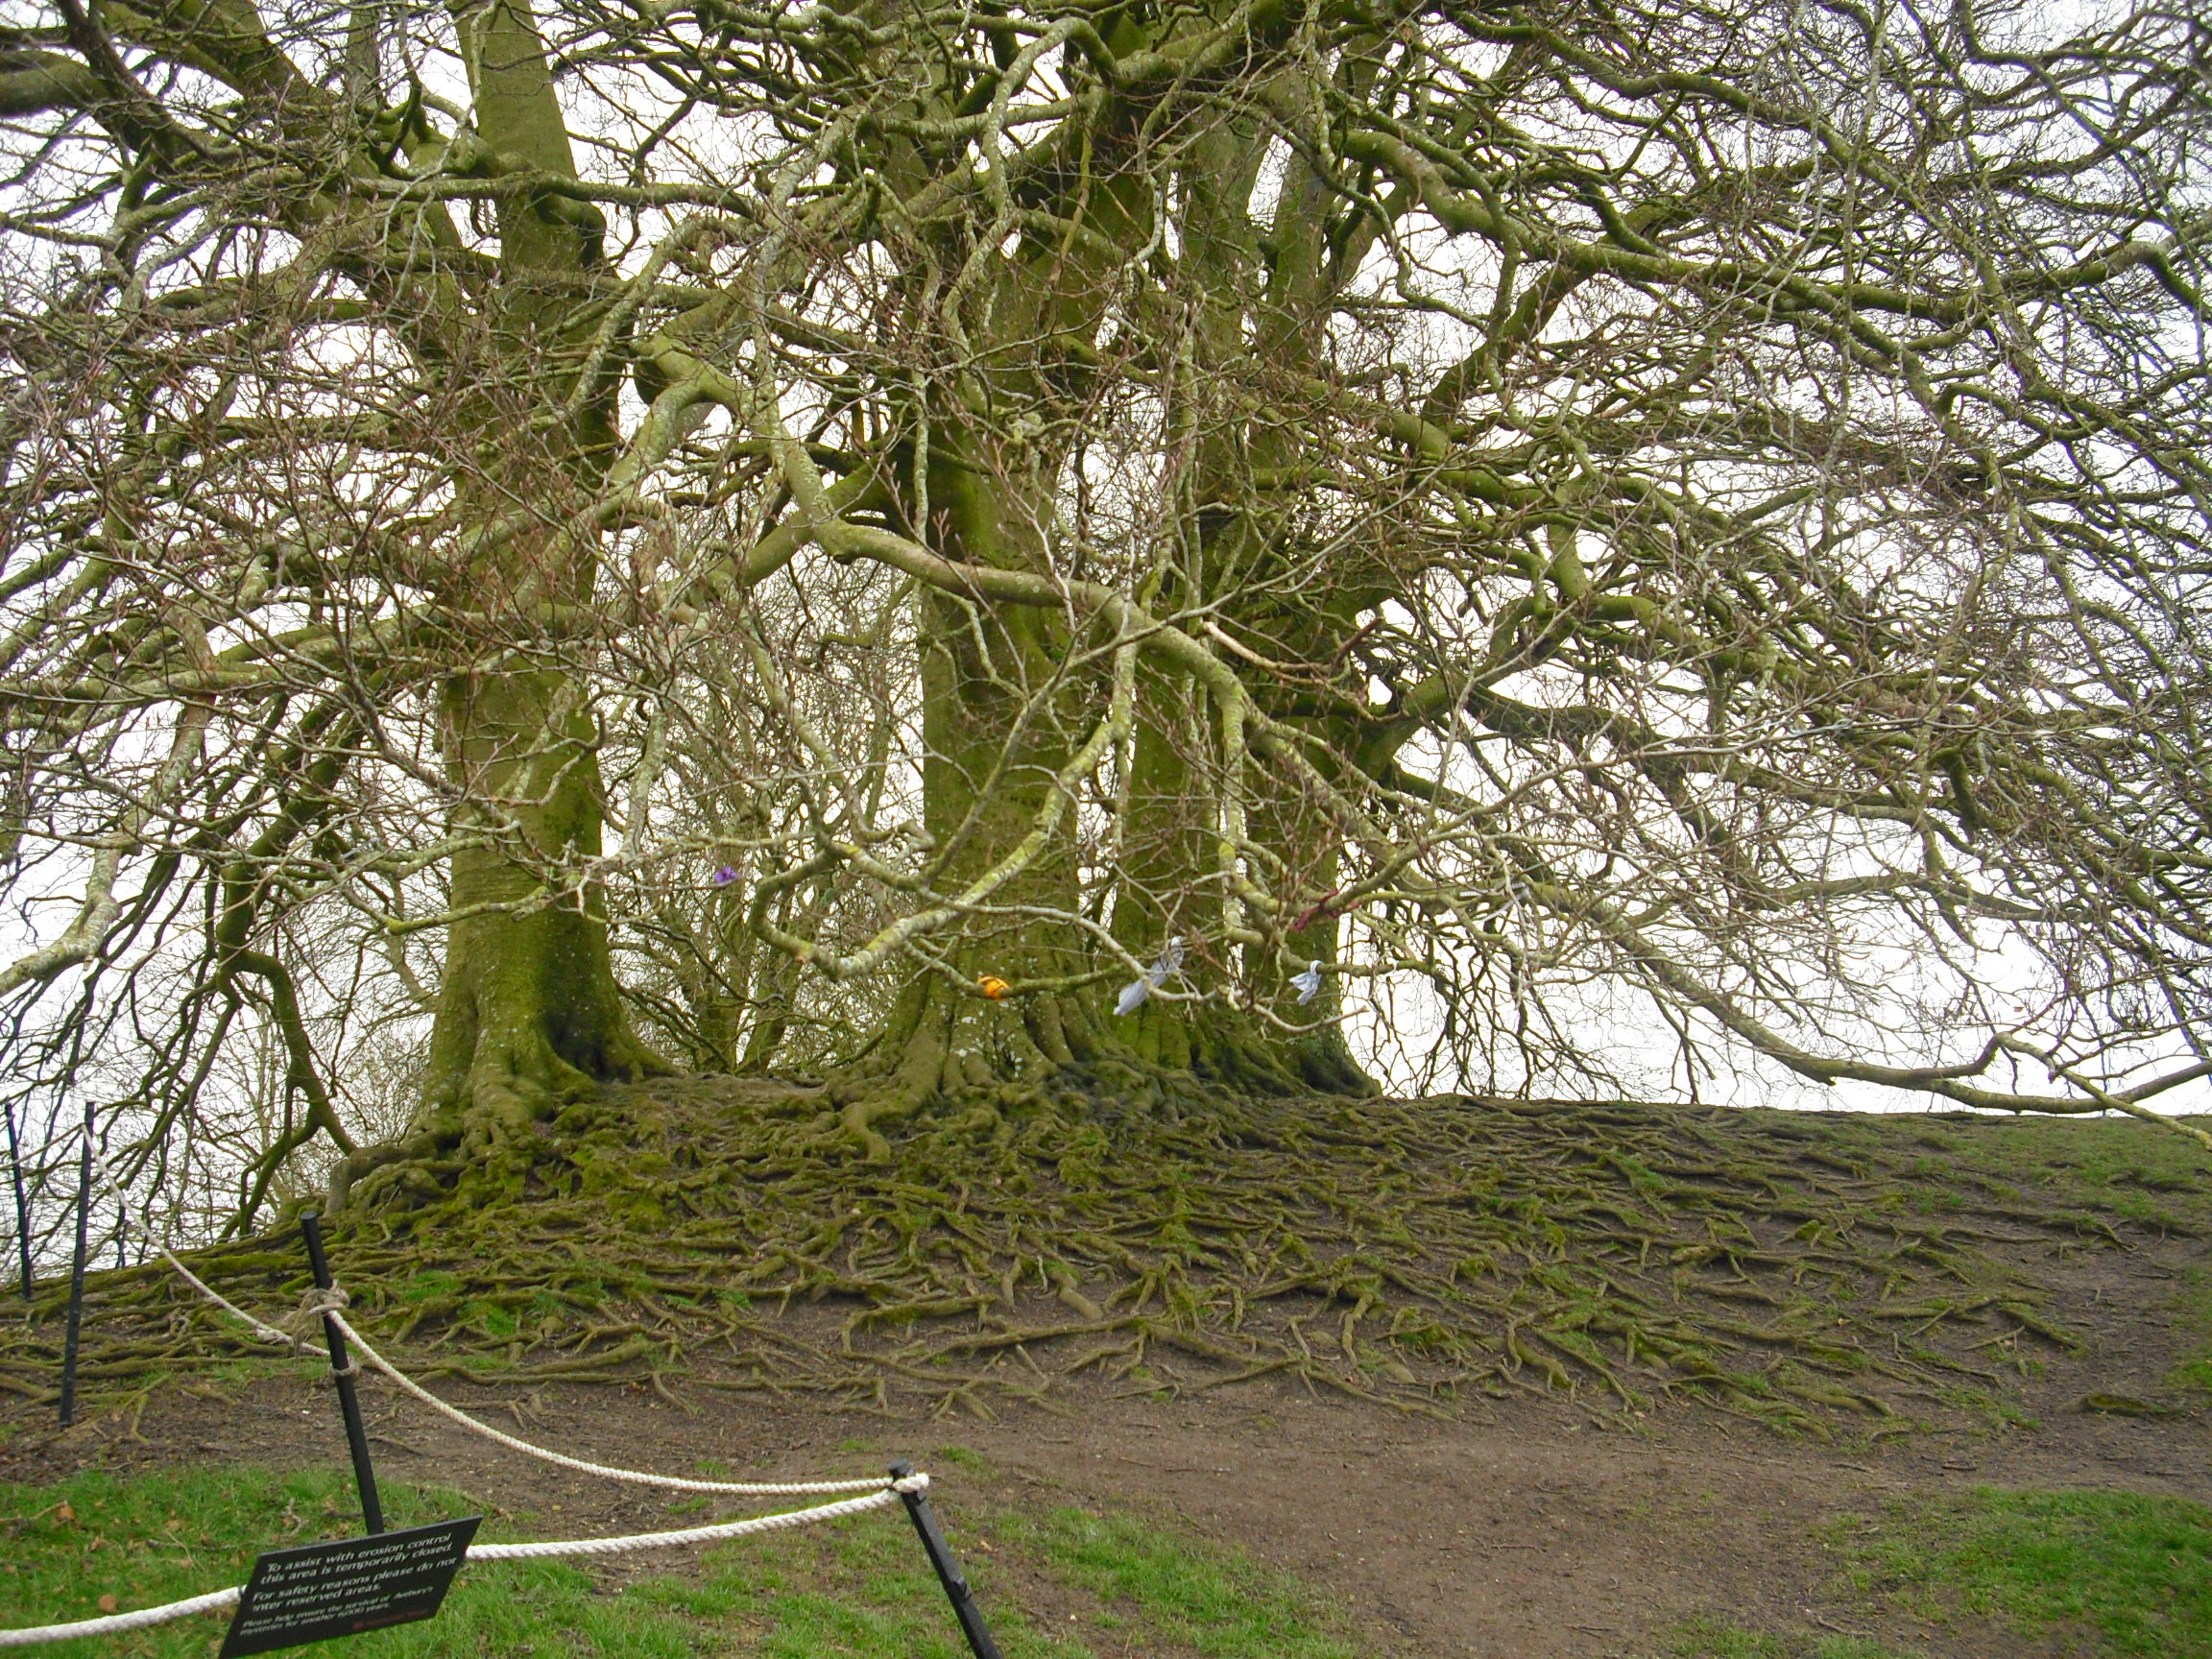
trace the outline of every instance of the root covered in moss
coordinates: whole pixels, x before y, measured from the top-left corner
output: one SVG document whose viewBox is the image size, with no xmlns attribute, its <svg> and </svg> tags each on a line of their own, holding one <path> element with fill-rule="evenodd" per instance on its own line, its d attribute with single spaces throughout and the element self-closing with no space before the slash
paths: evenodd
<svg viewBox="0 0 2212 1659">
<path fill-rule="evenodd" d="M 641 1378 L 682 1371 L 714 1386 L 929 1398 L 987 1411 L 993 1395 L 1047 1395 L 1062 1377 L 1103 1374 L 1134 1391 L 1194 1391 L 1276 1373 L 1323 1388 L 1448 1414 L 1485 1393 L 1563 1392 L 1615 1409 L 1682 1396 L 1819 1431 L 1839 1412 L 1911 1421 L 2077 1340 L 2054 1316 L 2033 1266 L 2055 1253 L 2123 1247 L 2132 1235 L 2212 1231 L 2212 1200 L 2187 1145 L 2141 1125 L 1994 1122 L 1484 1100 L 1231 1099 L 1072 1067 L 1040 1080 L 942 1086 L 926 1109 L 873 1121 L 885 1156 L 855 1159 L 828 1091 L 725 1079 L 668 1080 L 613 1089 L 563 1110 L 517 1163 L 485 1169 L 395 1166 L 419 1206 L 340 1216 L 332 1249 L 360 1318 L 418 1368 L 498 1380 Z M 116 1392 L 245 1346 L 155 1264 L 92 1282 L 84 1378 Z M 293 1240 L 276 1237 L 203 1253 L 200 1270 L 249 1303 L 277 1307 L 305 1282 Z M 58 1290 L 0 1346 L 0 1387 L 36 1395 L 51 1386 L 60 1338 Z"/>
</svg>

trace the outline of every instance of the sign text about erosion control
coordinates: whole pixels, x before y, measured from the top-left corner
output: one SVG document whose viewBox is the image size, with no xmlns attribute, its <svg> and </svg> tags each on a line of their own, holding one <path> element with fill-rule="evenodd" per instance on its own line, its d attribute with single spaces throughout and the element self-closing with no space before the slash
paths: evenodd
<svg viewBox="0 0 2212 1659">
<path fill-rule="evenodd" d="M 423 1527 L 262 1553 L 258 1558 L 218 1659 L 231 1659 L 428 1618 L 436 1613 L 482 1517 L 470 1517 Z"/>
</svg>

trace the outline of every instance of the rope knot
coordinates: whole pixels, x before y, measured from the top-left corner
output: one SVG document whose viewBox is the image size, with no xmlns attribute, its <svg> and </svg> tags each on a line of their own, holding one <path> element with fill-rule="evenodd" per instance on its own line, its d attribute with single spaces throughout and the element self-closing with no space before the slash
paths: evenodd
<svg viewBox="0 0 2212 1659">
<path fill-rule="evenodd" d="M 917 1471 L 891 1481 L 891 1489 L 902 1494 L 924 1494 L 929 1489 L 929 1476 L 925 1472 Z"/>
<path fill-rule="evenodd" d="M 334 1285 L 327 1288 L 311 1286 L 302 1292 L 296 1311 L 285 1319 L 285 1330 L 276 1334 L 288 1340 L 296 1352 L 312 1356 L 317 1350 L 311 1338 L 321 1318 L 338 1313 L 349 1305 L 349 1298 L 342 1286 Z"/>
<path fill-rule="evenodd" d="M 349 1298 L 346 1290 L 340 1286 L 334 1284 L 326 1288 L 312 1286 L 301 1295 L 299 1311 L 303 1315 L 313 1316 L 342 1311 L 349 1306 Z"/>
</svg>

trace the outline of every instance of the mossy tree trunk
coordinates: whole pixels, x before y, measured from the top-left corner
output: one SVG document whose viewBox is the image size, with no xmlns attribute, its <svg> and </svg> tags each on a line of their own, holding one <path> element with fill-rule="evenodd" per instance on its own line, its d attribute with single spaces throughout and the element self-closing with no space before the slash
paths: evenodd
<svg viewBox="0 0 2212 1659">
<path fill-rule="evenodd" d="M 1262 950 L 1244 906 L 1255 855 L 1271 863 L 1264 886 L 1297 871 L 1318 911 L 1297 937 L 1308 960 L 1334 966 L 1336 923 L 1321 902 L 1334 882 L 1337 828 L 1309 805 L 1258 808 L 1279 780 L 1220 775 L 1219 712 L 1190 674 L 1147 655 L 1135 667 L 1133 719 L 1120 748 L 1118 818 L 1108 882 L 1113 940 L 1141 964 L 1181 939 L 1183 973 L 1127 1016 L 1113 1011 L 1124 972 L 1082 928 L 1047 919 L 1081 904 L 1071 803 L 1046 848 L 928 972 L 911 980 L 868 1068 L 839 1085 L 847 1127 L 880 1151 L 874 1125 L 937 1092 L 972 1092 L 1072 1066 L 1143 1099 L 1169 1073 L 1255 1093 L 1369 1089 L 1334 1021 L 1341 996 L 1333 976 L 1289 1031 L 1255 1005 L 1281 999 L 1286 959 Z M 1044 537 L 1072 439 L 1088 417 L 1088 349 L 1127 275 L 1121 258 L 1154 241 L 1157 227 L 1142 108 L 1131 105 L 1090 130 L 1067 173 L 1049 180 L 1070 216 L 1061 235 L 1023 241 L 991 281 L 988 349 L 963 363 L 964 405 L 936 420 L 925 504 L 906 492 L 906 526 L 938 554 L 957 562 L 1052 573 Z M 1179 228 L 1193 299 L 1187 370 L 1166 396 L 1169 421 L 1187 423 L 1195 462 L 1172 514 L 1177 544 L 1144 592 L 1157 614 L 1206 613 L 1239 588 L 1264 597 L 1295 568 L 1295 537 L 1280 514 L 1222 507 L 1248 495 L 1252 470 L 1289 465 L 1306 440 L 1281 414 L 1215 401 L 1219 385 L 1248 385 L 1256 352 L 1293 384 L 1315 371 L 1330 286 L 1361 251 L 1327 245 L 1330 193 L 1301 171 L 1282 218 L 1263 337 L 1250 333 L 1253 272 L 1266 268 L 1246 207 L 1267 147 L 1262 117 L 1228 109 L 1192 147 Z M 976 604 L 933 591 L 920 600 L 926 821 L 941 856 L 940 889 L 973 879 L 1032 834 L 1062 764 L 1083 739 L 1071 710 L 1100 699 L 1059 695 L 1086 641 L 1051 610 Z M 1340 594 L 1322 623 L 1298 622 L 1318 650 L 1358 598 Z M 1132 12 L 1111 25 L 1116 52 L 1140 51 L 1148 37 Z M 1015 987 L 1002 1004 L 979 993 L 987 975 Z"/>
<path fill-rule="evenodd" d="M 1114 923 L 1118 939 L 1142 957 L 1168 934 L 1217 935 L 1192 975 L 1203 989 L 1236 982 L 1250 1000 L 1279 999 L 1286 975 L 1312 965 L 1324 971 L 1319 994 L 1286 1013 L 1302 1030 L 1286 1030 L 1232 998 L 1196 1006 L 1151 1000 L 1130 1019 L 1132 1046 L 1145 1058 L 1237 1089 L 1286 1094 L 1307 1089 L 1359 1094 L 1374 1091 L 1343 1037 L 1337 918 L 1330 906 L 1341 865 L 1342 829 L 1290 779 L 1258 774 L 1241 780 L 1243 847 L 1223 854 L 1228 780 L 1211 775 L 1206 692 L 1190 675 L 1167 670 L 1143 675 Z M 1271 248 L 1263 258 L 1247 207 L 1264 153 L 1262 126 L 1253 114 L 1234 111 L 1194 141 L 1186 173 L 1183 262 L 1193 277 L 1192 366 L 1184 385 L 1196 453 L 1180 566 L 1166 577 L 1155 607 L 1210 609 L 1292 661 L 1323 661 L 1357 627 L 1356 613 L 1386 596 L 1377 591 L 1313 590 L 1301 525 L 1254 489 L 1255 478 L 1286 473 L 1306 458 L 1307 436 L 1284 415 L 1317 372 L 1331 288 L 1358 258 L 1360 246 L 1331 247 L 1324 233 L 1332 198 L 1308 165 L 1294 159 L 1283 186 Z M 1225 936 L 1240 870 L 1277 896 L 1272 952 L 1230 945 Z M 1342 727 L 1301 695 L 1262 692 L 1262 707 L 1287 725 Z M 1256 361 L 1285 389 L 1279 407 L 1255 409 L 1248 398 Z M 1254 272 L 1269 273 L 1263 304 L 1249 306 Z"/>
<path fill-rule="evenodd" d="M 846 1128 L 874 1154 L 885 1149 L 877 1126 L 942 1094 L 1014 1097 L 1052 1070 L 1094 1058 L 1101 1035 L 1087 994 L 1059 988 L 1093 966 L 1094 952 L 1068 918 L 1080 902 L 1075 804 L 1061 774 L 1090 734 L 1075 725 L 1090 698 L 1078 693 L 1100 674 L 1060 617 L 1040 608 L 990 607 L 939 592 L 918 599 L 924 817 L 936 890 L 959 894 L 1002 875 L 949 944 L 925 946 L 933 960 L 905 983 L 870 1058 L 834 1087 Z M 974 423 L 948 421 L 937 433 L 927 475 L 931 539 L 950 558 L 1003 568 L 1045 568 L 1040 528 L 1048 511 L 1023 475 L 1050 477 L 1051 458 L 990 438 Z M 1002 998 L 986 991 L 994 980 L 1011 989 Z"/>
<path fill-rule="evenodd" d="M 525 1133 L 531 1120 L 604 1078 L 637 1076 L 654 1063 L 631 1030 L 613 975 L 603 908 L 595 886 L 548 896 L 541 872 L 597 858 L 601 850 L 600 781 L 589 718 L 572 705 L 574 685 L 568 675 L 493 673 L 448 685 L 449 767 L 470 800 L 502 803 L 513 840 L 466 848 L 454 856 L 450 891 L 454 911 L 424 1090 L 425 1121 L 460 1129 L 484 1146 Z"/>
<path fill-rule="evenodd" d="M 397 1165 L 390 1179 L 429 1187 L 443 1174 L 464 1174 L 498 1186 L 526 1159 L 535 1124 L 600 1082 L 668 1070 L 633 1033 L 614 975 L 599 886 L 574 875 L 601 855 L 604 805 L 593 726 L 576 669 L 547 666 L 548 653 L 502 650 L 494 629 L 486 666 L 447 681 L 442 703 L 445 761 L 454 797 L 447 944 L 420 1110 L 405 1141 L 347 1159 L 334 1182 L 334 1197 L 381 1166 Z M 581 302 L 601 261 L 599 210 L 549 193 L 500 197 L 497 284 L 475 363 L 455 364 L 456 376 L 478 375 L 461 420 L 473 458 L 460 490 L 483 551 L 469 558 L 451 596 L 460 611 L 493 618 L 512 612 L 520 629 L 593 600 L 600 533 L 578 510 L 598 492 L 617 445 L 612 382 L 578 389 L 593 310 Z M 459 19 L 478 133 L 495 154 L 558 179 L 577 177 L 571 143 L 530 0 L 495 0 Z"/>
</svg>

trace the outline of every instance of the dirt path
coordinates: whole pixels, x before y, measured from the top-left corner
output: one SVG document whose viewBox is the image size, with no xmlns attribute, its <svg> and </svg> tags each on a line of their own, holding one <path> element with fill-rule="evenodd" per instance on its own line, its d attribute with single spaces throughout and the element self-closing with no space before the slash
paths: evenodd
<svg viewBox="0 0 2212 1659">
<path fill-rule="evenodd" d="M 709 1456 L 739 1468 L 791 1473 L 867 1470 L 902 1452 L 933 1464 L 956 1532 L 962 1506 L 978 1503 L 1113 1504 L 1178 1519 L 1332 1593 L 1382 1653 L 1497 1659 L 1638 1659 L 1666 1651 L 1669 1632 L 1699 1615 L 1756 1631 L 1864 1634 L 1947 1659 L 1996 1659 L 2034 1650 L 1989 1627 L 1925 1628 L 1845 1589 L 1820 1533 L 1838 1518 L 1981 1484 L 2118 1486 L 2204 1499 L 2212 1493 L 2212 1438 L 2202 1414 L 2135 1419 L 2066 1408 L 2085 1392 L 2134 1387 L 2168 1340 L 2141 1304 L 2112 1307 L 2103 1337 L 2127 1362 L 2065 1359 L 2021 1397 L 2037 1425 L 1906 1435 L 1871 1444 L 1797 1442 L 1695 1410 L 1661 1411 L 1624 1430 L 1603 1428 L 1567 1403 L 1519 1402 L 1464 1422 L 1439 1424 L 1259 1382 L 1187 1402 L 1117 1397 L 1102 1386 L 988 1421 L 933 1421 L 779 1405 L 697 1388 L 669 1400 L 647 1388 L 571 1387 L 521 1398 L 461 1387 L 446 1391 L 557 1447 L 678 1471 Z M 224 1391 L 164 1392 L 136 1425 L 108 1416 L 59 1436 L 15 1408 L 0 1450 L 0 1479 L 41 1481 L 90 1464 L 124 1470 L 175 1463 L 344 1464 L 344 1450 L 329 1394 L 295 1379 L 270 1379 Z M 390 1478 L 454 1485 L 565 1532 L 656 1522 L 667 1512 L 652 1495 L 565 1476 L 467 1436 L 379 1384 L 368 1391 L 377 1457 Z M 2146 1290 L 2168 1268 L 2143 1261 Z"/>
</svg>

